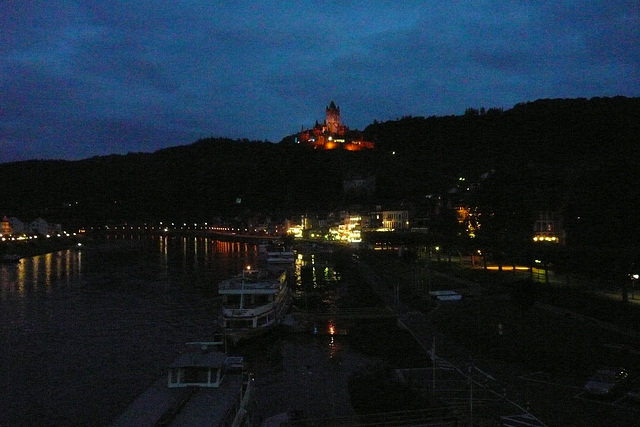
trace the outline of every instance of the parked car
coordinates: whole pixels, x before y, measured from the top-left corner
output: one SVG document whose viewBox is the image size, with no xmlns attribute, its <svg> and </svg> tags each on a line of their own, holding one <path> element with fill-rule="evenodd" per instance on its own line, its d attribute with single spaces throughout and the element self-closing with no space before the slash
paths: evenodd
<svg viewBox="0 0 640 427">
<path fill-rule="evenodd" d="M 597 371 L 587 382 L 584 387 L 585 391 L 591 394 L 598 395 L 607 395 L 619 390 L 621 388 L 629 381 L 629 374 L 624 368 L 606 367 Z"/>
</svg>

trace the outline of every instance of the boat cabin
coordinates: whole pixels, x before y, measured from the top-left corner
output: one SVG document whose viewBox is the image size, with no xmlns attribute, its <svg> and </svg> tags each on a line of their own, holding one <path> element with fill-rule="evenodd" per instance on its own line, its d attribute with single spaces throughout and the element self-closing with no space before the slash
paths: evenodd
<svg viewBox="0 0 640 427">
<path fill-rule="evenodd" d="M 243 357 L 230 357 L 221 352 L 215 351 L 209 351 L 206 345 L 202 345 L 203 350 L 201 353 L 193 352 L 183 354 L 168 367 L 167 384 L 169 388 L 192 387 L 202 387 L 217 388 L 221 386 L 227 374 L 241 374 L 243 369 Z"/>
<path fill-rule="evenodd" d="M 256 417 L 257 413 L 253 396 L 253 376 L 246 372 L 243 357 L 230 357 L 218 349 L 220 342 L 192 342 L 187 344 L 185 351 L 168 367 L 168 376 L 162 376 L 137 398 L 111 425 L 115 427 L 208 425 L 209 426 L 224 426 L 257 425 Z"/>
</svg>

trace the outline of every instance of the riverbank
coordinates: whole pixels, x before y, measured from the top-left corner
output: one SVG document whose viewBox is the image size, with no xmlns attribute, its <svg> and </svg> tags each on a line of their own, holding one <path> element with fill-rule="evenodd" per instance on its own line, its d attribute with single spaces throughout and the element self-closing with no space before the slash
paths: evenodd
<svg viewBox="0 0 640 427">
<path fill-rule="evenodd" d="M 320 295 L 323 302 L 317 311 L 335 313 L 316 322 L 316 333 L 308 331 L 294 333 L 285 329 L 273 334 L 270 341 L 277 340 L 278 360 L 265 352 L 264 348 L 273 348 L 267 343 L 251 343 L 261 349 L 260 360 L 270 360 L 258 366 L 256 377 L 260 406 L 268 409 L 262 416 L 269 418 L 282 413 L 292 414 L 295 418 L 291 425 L 356 425 L 364 422 L 382 425 L 398 425 L 411 421 L 417 424 L 435 420 L 456 420 L 458 416 L 452 408 L 441 403 L 401 378 L 400 371 L 429 369 L 431 362 L 426 351 L 407 329 L 400 326 L 396 318 L 374 316 L 370 318 L 350 317 L 351 313 L 387 313 L 387 302 L 379 297 L 351 251 L 336 249 L 330 257 L 340 278 L 338 284 L 306 287 L 312 292 Z M 304 294 L 300 294 L 301 309 L 306 306 Z M 255 354 L 255 348 L 248 349 L 245 354 Z M 324 271 L 324 263 L 316 259 L 314 265 L 322 265 Z"/>
<path fill-rule="evenodd" d="M 82 239 L 76 236 L 61 236 L 48 238 L 42 237 L 35 239 L 31 239 L 11 241 L 0 242 L 0 254 L 14 254 L 22 258 L 30 257 L 58 251 L 65 250 L 77 247 L 79 243 L 82 243 Z"/>
</svg>

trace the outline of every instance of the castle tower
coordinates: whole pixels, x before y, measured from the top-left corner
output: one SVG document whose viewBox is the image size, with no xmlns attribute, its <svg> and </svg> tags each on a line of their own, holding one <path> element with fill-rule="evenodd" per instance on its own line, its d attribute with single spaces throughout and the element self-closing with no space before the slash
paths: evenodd
<svg viewBox="0 0 640 427">
<path fill-rule="evenodd" d="M 328 129 L 331 134 L 336 134 L 341 127 L 340 108 L 336 106 L 333 99 L 330 104 L 326 109 L 326 118 L 325 122 Z"/>
<path fill-rule="evenodd" d="M 4 234 L 11 235 L 13 231 L 9 220 L 5 215 L 2 219 L 0 227 L 0 234 Z"/>
</svg>

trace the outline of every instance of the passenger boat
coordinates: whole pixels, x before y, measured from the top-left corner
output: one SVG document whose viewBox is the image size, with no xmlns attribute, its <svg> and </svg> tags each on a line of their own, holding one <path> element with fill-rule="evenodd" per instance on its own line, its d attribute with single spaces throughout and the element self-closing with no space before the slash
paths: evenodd
<svg viewBox="0 0 640 427">
<path fill-rule="evenodd" d="M 284 318 L 292 300 L 292 293 L 287 278 L 287 269 L 271 267 L 254 269 L 247 267 L 239 275 L 223 281 L 218 285 L 218 291 L 222 298 L 222 313 L 220 317 L 220 325 L 223 329 L 226 336 L 235 342 L 263 331 L 280 323 Z"/>
<path fill-rule="evenodd" d="M 167 376 L 158 380 L 148 389 L 140 395 L 111 426 L 209 426 L 250 427 L 259 425 L 259 416 L 254 395 L 254 377 L 246 371 L 243 357 L 230 357 L 218 348 L 223 341 L 187 343 L 185 351 L 168 367 Z"/>
<path fill-rule="evenodd" d="M 267 264 L 272 265 L 293 265 L 295 261 L 296 257 L 295 252 L 281 243 L 267 243 L 259 246 L 259 253 L 264 257 Z"/>
</svg>

